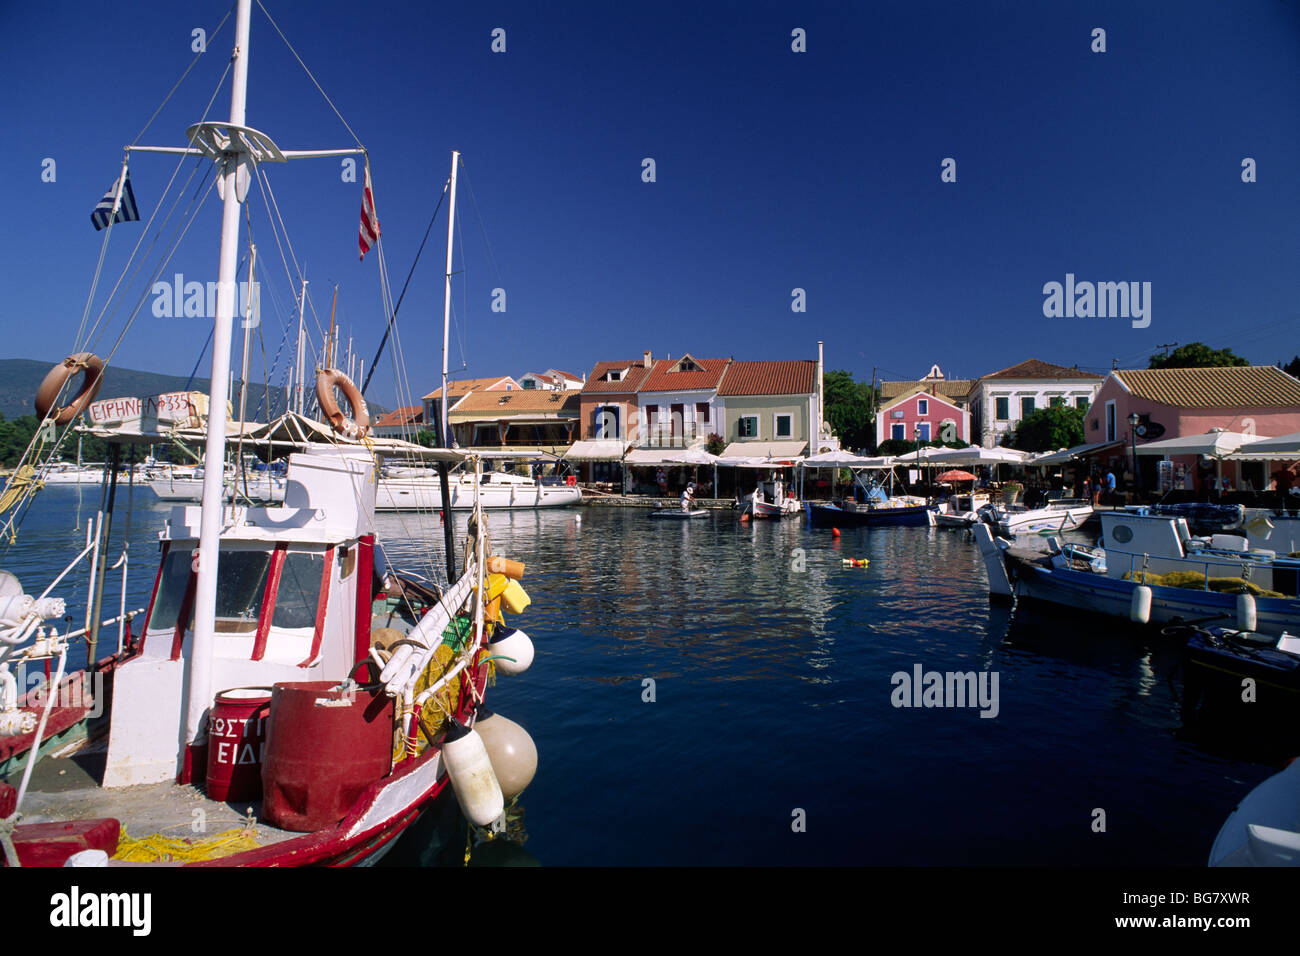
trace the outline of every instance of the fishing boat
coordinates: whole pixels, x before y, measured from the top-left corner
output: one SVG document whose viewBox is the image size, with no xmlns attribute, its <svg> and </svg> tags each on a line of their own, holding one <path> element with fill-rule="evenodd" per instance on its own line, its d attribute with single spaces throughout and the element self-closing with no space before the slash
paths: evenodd
<svg viewBox="0 0 1300 956">
<path fill-rule="evenodd" d="M 788 493 L 787 487 L 780 477 L 774 474 L 771 478 L 759 481 L 755 489 L 748 498 L 744 510 L 754 518 L 780 518 L 800 515 L 805 511 L 797 498 Z"/>
<path fill-rule="evenodd" d="M 927 526 L 930 522 L 929 513 L 931 509 L 924 499 L 913 496 L 900 496 L 881 502 L 858 503 L 850 500 L 824 505 L 806 502 L 805 507 L 809 526 L 831 528 L 897 526 Z"/>
<path fill-rule="evenodd" d="M 15 574 L 0 574 L 0 787 L 0 840 L 6 865 L 122 866 L 134 860 L 228 866 L 362 865 L 375 862 L 444 793 L 452 790 L 467 821 L 482 827 L 502 818 L 506 802 L 528 785 L 536 766 L 536 750 L 524 729 L 482 707 L 492 678 L 525 672 L 534 654 L 527 634 L 505 625 L 504 612 L 521 613 L 530 602 L 520 583 L 524 566 L 492 552 L 481 501 L 471 512 L 460 573 L 446 523 L 447 584 L 389 567 L 374 529 L 377 447 L 353 417 L 331 417 L 334 441 L 289 454 L 283 506 L 225 504 L 222 488 L 233 295 L 220 295 L 216 311 L 202 504 L 173 507 L 160 534 L 161 555 L 147 607 L 127 613 L 124 562 L 121 613 L 103 622 L 104 513 L 87 532 L 87 545 L 45 589 L 28 591 Z M 186 147 L 166 151 L 205 156 L 217 164 L 224 210 L 219 274 L 223 289 L 232 289 L 248 166 L 290 158 L 363 154 L 363 150 L 281 152 L 267 135 L 244 125 L 252 0 L 239 0 L 236 10 L 230 121 L 191 126 Z M 68 575 L 90 563 L 86 626 L 61 632 Z M 67 404 L 37 409 L 42 420 L 66 427 L 85 411 L 95 391 L 88 381 Z M 457 450 L 401 447 L 403 456 L 444 463 L 467 460 Z M 6 508 L 38 491 L 21 467 L 4 492 Z M 117 651 L 96 657 L 100 629 L 118 627 Z M 88 644 L 86 669 L 68 673 L 70 650 L 79 639 Z M 65 363 L 64 385 L 94 357 L 80 352 Z M 48 667 L 51 677 L 20 697 L 27 672 Z M 318 394 L 338 383 L 340 372 L 325 368 L 317 378 Z M 162 434 L 122 432 L 121 442 L 156 443 Z"/>
<path fill-rule="evenodd" d="M 1063 543 L 1054 536 L 1046 540 L 1046 549 L 1024 546 L 993 535 L 989 526 L 982 522 L 973 528 L 986 569 L 990 596 L 996 599 L 1030 599 L 1126 619 L 1141 624 L 1229 621 L 1240 630 L 1274 636 L 1300 632 L 1300 597 L 1267 589 L 1244 577 L 1215 577 L 1218 558 L 1191 553 L 1183 542 L 1189 538 L 1182 518 L 1150 516 L 1152 522 L 1166 522 L 1163 536 L 1171 545 L 1170 555 L 1145 554 L 1139 564 L 1137 554 L 1112 552 L 1110 535 L 1103 537 L 1104 546 L 1092 547 Z M 1155 560 L 1171 570 L 1162 575 L 1148 569 Z M 1278 584 L 1283 576 L 1274 576 L 1271 583 Z"/>
<path fill-rule="evenodd" d="M 1215 867 L 1300 866 L 1300 760 L 1292 760 L 1286 768 L 1255 787 L 1230 814 L 1214 841 L 1209 856 L 1209 865 Z"/>
<path fill-rule="evenodd" d="M 1253 632 L 1218 626 L 1191 626 L 1180 629 L 1188 632 L 1184 652 L 1186 662 L 1183 701 L 1185 716 L 1201 712 L 1219 715 L 1250 712 L 1279 726 L 1293 727 L 1300 712 L 1300 636 L 1284 632 L 1277 638 Z M 1243 701 L 1243 690 L 1251 687 L 1250 695 Z M 1165 633 L 1178 632 L 1178 628 L 1168 628 Z"/>
</svg>

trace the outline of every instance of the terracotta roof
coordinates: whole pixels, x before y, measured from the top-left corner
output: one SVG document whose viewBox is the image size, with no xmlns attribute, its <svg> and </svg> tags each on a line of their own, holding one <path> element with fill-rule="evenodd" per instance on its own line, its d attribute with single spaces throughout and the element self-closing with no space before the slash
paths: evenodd
<svg viewBox="0 0 1300 956">
<path fill-rule="evenodd" d="M 956 379 L 943 379 L 941 380 L 892 381 L 882 381 L 880 385 L 881 398 L 887 400 L 901 396 L 911 390 L 922 386 L 928 392 L 933 385 L 937 394 L 951 399 L 963 399 L 967 396 L 976 380 Z"/>
<path fill-rule="evenodd" d="M 732 361 L 727 367 L 717 392 L 721 395 L 809 395 L 815 390 L 816 363 L 810 360 L 793 360 L 789 361 Z"/>
<path fill-rule="evenodd" d="M 451 411 L 451 416 L 462 421 L 467 414 L 488 419 L 526 414 L 550 414 L 578 415 L 580 390 L 532 390 L 518 389 L 511 391 L 477 391 L 467 397 Z"/>
<path fill-rule="evenodd" d="M 462 397 L 472 391 L 488 389 L 500 383 L 507 383 L 519 388 L 512 378 L 506 376 L 454 380 L 448 382 L 449 397 L 453 399 Z M 422 397 L 425 401 L 440 398 L 442 389 L 440 387 Z"/>
<path fill-rule="evenodd" d="M 582 381 L 581 376 L 570 373 L 560 369 L 549 369 L 548 371 L 556 373 L 570 380 L 578 381 Z"/>
<path fill-rule="evenodd" d="M 384 414 L 375 419 L 373 423 L 374 427 L 390 427 L 420 423 L 423 413 L 423 406 L 406 406 Z"/>
<path fill-rule="evenodd" d="M 1278 368 L 1267 366 L 1118 370 L 1113 373 L 1131 393 L 1145 399 L 1167 405 L 1181 407 L 1218 407 L 1222 406 L 1261 407 L 1286 406 L 1300 409 L 1300 381 Z"/>
<path fill-rule="evenodd" d="M 1018 364 L 981 377 L 979 381 L 991 379 L 1093 379 L 1102 380 L 1102 376 L 1082 371 L 1077 368 L 1064 367 L 1036 359 L 1029 359 Z"/>
<path fill-rule="evenodd" d="M 696 359 L 692 356 L 684 355 L 676 359 L 663 359 L 656 361 L 637 392 L 657 392 L 716 389 L 728 364 L 731 359 Z M 700 371 L 670 371 L 684 359 L 688 357 L 700 367 Z"/>
<path fill-rule="evenodd" d="M 631 393 L 635 392 L 647 373 L 641 359 L 597 362 L 590 373 L 582 390 L 585 394 Z M 602 381 L 603 376 L 611 370 L 616 371 L 627 370 L 626 376 L 620 381 L 614 382 Z"/>
</svg>

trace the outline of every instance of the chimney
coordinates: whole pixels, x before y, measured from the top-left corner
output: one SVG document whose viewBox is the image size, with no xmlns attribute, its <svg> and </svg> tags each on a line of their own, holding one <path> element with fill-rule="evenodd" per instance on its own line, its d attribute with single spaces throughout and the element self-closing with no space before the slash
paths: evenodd
<svg viewBox="0 0 1300 956">
<path fill-rule="evenodd" d="M 645 350 L 643 354 L 643 363 L 645 368 L 649 369 L 653 363 L 652 354 L 650 350 Z"/>
</svg>

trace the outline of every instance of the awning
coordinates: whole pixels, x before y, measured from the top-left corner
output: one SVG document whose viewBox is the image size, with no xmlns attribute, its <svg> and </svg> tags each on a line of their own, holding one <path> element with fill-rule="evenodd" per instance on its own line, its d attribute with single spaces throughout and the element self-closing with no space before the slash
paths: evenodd
<svg viewBox="0 0 1300 956">
<path fill-rule="evenodd" d="M 1280 459 L 1285 460 L 1300 458 L 1300 431 L 1275 438 L 1267 439 L 1243 446 L 1241 450 L 1227 456 L 1229 459 L 1252 460 Z"/>
<path fill-rule="evenodd" d="M 731 458 L 787 460 L 802 457 L 807 447 L 807 441 L 736 441 L 728 444 L 722 453 L 722 459 Z"/>
<path fill-rule="evenodd" d="M 1079 445 L 1035 458 L 1026 463 L 1033 466 L 1041 466 L 1065 463 L 1080 458 L 1114 447 L 1122 446 L 1125 442 L 1117 440 Z"/>
<path fill-rule="evenodd" d="M 623 457 L 624 441 L 617 439 L 597 439 L 575 441 L 563 457 L 566 461 L 579 462 L 620 461 Z"/>
<path fill-rule="evenodd" d="M 1137 455 L 1205 455 L 1217 458 L 1221 458 L 1234 452 L 1250 450 L 1242 447 L 1268 440 L 1262 436 L 1218 430 L 1205 433 L 1173 438 L 1136 446 Z"/>
<path fill-rule="evenodd" d="M 894 461 L 893 456 L 867 457 L 854 455 L 845 451 L 824 452 L 807 458 L 802 463 L 804 468 L 825 467 L 842 467 L 883 468 L 890 467 Z"/>
<path fill-rule="evenodd" d="M 656 466 L 668 464 L 678 464 L 671 459 L 683 455 L 684 448 L 655 447 L 653 448 L 634 448 L 627 452 L 623 460 L 625 465 L 640 466 Z"/>
</svg>

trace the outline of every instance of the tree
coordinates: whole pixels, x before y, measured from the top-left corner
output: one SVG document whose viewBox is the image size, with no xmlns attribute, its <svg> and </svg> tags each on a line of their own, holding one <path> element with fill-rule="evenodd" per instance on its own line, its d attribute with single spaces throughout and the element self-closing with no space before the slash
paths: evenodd
<svg viewBox="0 0 1300 956">
<path fill-rule="evenodd" d="M 1033 452 L 1052 451 L 1084 444 L 1084 409 L 1063 405 L 1037 409 L 1020 420 L 1007 446 L 1024 451 Z"/>
<path fill-rule="evenodd" d="M 861 449 L 870 447 L 874 440 L 873 395 L 870 384 L 854 382 L 851 372 L 842 370 L 824 372 L 823 382 L 825 401 L 824 417 L 846 448 Z M 817 453 L 820 449 L 813 447 L 812 453 Z"/>
<path fill-rule="evenodd" d="M 1177 368 L 1192 368 L 1238 366 L 1248 366 L 1250 362 L 1234 353 L 1229 349 L 1213 349 L 1201 342 L 1195 342 L 1177 348 L 1167 355 L 1152 355 L 1148 367 L 1154 369 Z"/>
<path fill-rule="evenodd" d="M 1285 365 L 1279 362 L 1278 367 L 1288 374 L 1296 378 L 1300 378 L 1300 355 L 1296 355 L 1290 362 Z"/>
</svg>

